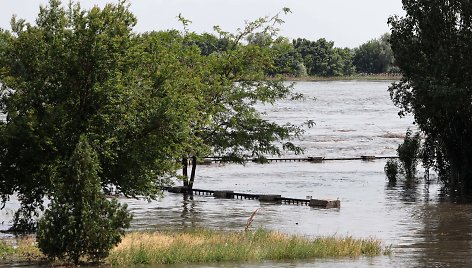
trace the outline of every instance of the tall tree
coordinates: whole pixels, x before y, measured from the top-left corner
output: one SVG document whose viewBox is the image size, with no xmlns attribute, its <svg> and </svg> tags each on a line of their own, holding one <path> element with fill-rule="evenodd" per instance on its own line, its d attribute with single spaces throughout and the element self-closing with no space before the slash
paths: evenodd
<svg viewBox="0 0 472 268">
<path fill-rule="evenodd" d="M 175 159 L 180 157 L 182 147 L 191 131 L 188 117 L 193 110 L 190 102 L 173 90 L 175 85 L 166 81 L 168 76 L 183 77 L 185 69 L 179 68 L 180 59 L 161 52 L 163 64 L 158 70 L 151 68 L 139 36 L 131 32 L 136 20 L 124 0 L 114 5 L 108 4 L 102 9 L 95 7 L 89 10 L 82 10 L 78 4 L 64 8 L 58 0 L 50 0 L 49 5 L 41 8 L 35 25 L 13 18 L 11 34 L 2 30 L 0 37 L 0 81 L 2 85 L 0 105 L 1 111 L 7 115 L 6 121 L 0 123 L 0 187 L 3 203 L 15 192 L 22 205 L 16 216 L 15 227 L 19 224 L 34 227 L 31 217 L 36 208 L 42 208 L 42 201 L 45 196 L 54 196 L 57 184 L 62 183 L 56 174 L 70 158 L 81 136 L 85 136 L 97 155 L 98 175 L 103 193 L 113 191 L 128 196 L 153 198 L 167 181 L 166 176 L 173 173 L 177 166 Z M 160 80 L 155 79 L 157 70 L 162 75 Z M 175 84 L 182 80 L 173 79 Z"/>
<path fill-rule="evenodd" d="M 396 61 L 403 74 L 402 80 L 389 88 L 392 99 L 397 106 L 401 108 L 400 114 L 412 113 L 418 126 L 425 136 L 424 163 L 427 168 L 434 167 L 439 173 L 441 179 L 451 188 L 463 192 L 472 190 L 472 121 L 472 74 L 472 2 L 460 0 L 447 1 L 443 0 L 403 0 L 403 7 L 406 12 L 404 17 L 393 16 L 388 20 L 392 30 L 391 43 Z"/>
<path fill-rule="evenodd" d="M 352 74 L 353 69 L 352 66 L 352 56 L 346 49 L 334 48 L 334 42 L 321 38 L 316 41 L 312 41 L 305 39 L 299 38 L 292 41 L 296 50 L 301 56 L 307 69 L 308 75 L 319 76 L 331 76 L 348 75 Z"/>
<path fill-rule="evenodd" d="M 270 48 L 259 44 L 251 44 L 245 45 L 240 43 L 250 35 L 259 36 L 273 36 L 277 30 L 273 25 L 281 22 L 277 15 L 271 18 L 262 18 L 247 24 L 245 28 L 234 34 L 223 31 L 216 27 L 217 31 L 222 39 L 230 41 L 227 49 L 201 58 L 198 64 L 206 66 L 201 74 L 193 72 L 201 83 L 194 100 L 198 105 L 199 114 L 191 124 L 195 140 L 198 146 L 189 147 L 187 153 L 183 155 L 184 178 L 188 176 L 187 167 L 188 159 L 192 159 L 192 169 L 188 180 L 184 179 L 184 185 L 192 188 L 195 177 L 196 159 L 209 153 L 219 155 L 225 160 L 242 162 L 249 156 L 258 157 L 264 154 L 280 154 L 283 149 L 301 152 L 300 148 L 294 145 L 290 139 L 301 134 L 301 129 L 290 124 L 280 125 L 263 118 L 261 114 L 254 108 L 255 104 L 271 104 L 280 99 L 298 97 L 292 91 L 292 87 L 280 81 L 268 80 L 266 76 L 267 70 L 273 67 L 273 58 L 270 53 Z M 184 34 L 184 39 L 193 38 L 192 35 Z M 254 33 L 259 30 L 259 34 Z"/>
<path fill-rule="evenodd" d="M 272 44 L 271 48 L 271 52 L 274 62 L 274 66 L 268 72 L 269 75 L 274 76 L 279 74 L 284 75 L 300 77 L 307 76 L 307 71 L 301 56 L 296 50 L 291 41 L 284 37 L 278 37 Z"/>
<path fill-rule="evenodd" d="M 378 39 L 374 39 L 367 42 L 354 49 L 353 65 L 355 65 L 357 72 L 364 73 L 372 73 L 376 74 L 381 73 L 386 73 L 395 70 L 394 65 L 394 59 L 392 50 L 389 42 L 390 34 L 386 33 L 382 37 Z"/>
</svg>

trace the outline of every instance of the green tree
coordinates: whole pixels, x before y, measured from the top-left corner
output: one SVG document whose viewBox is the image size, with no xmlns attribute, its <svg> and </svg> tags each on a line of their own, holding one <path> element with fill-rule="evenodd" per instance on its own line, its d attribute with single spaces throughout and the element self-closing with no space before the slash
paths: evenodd
<svg viewBox="0 0 472 268">
<path fill-rule="evenodd" d="M 316 41 L 312 41 L 305 39 L 299 38 L 292 41 L 296 50 L 301 56 L 306 67 L 309 75 L 318 76 L 332 76 L 349 75 L 353 73 L 352 62 L 352 54 L 346 49 L 334 48 L 334 42 L 322 38 Z"/>
<path fill-rule="evenodd" d="M 333 63 L 331 69 L 332 69 L 331 73 L 335 76 L 347 76 L 351 75 L 355 73 L 355 68 L 353 64 L 353 54 L 349 48 L 340 48 L 336 47 L 333 52 L 332 61 Z"/>
<path fill-rule="evenodd" d="M 361 73 L 374 73 L 374 74 L 391 72 L 395 70 L 394 65 L 394 59 L 392 50 L 389 42 L 390 34 L 386 33 L 379 39 L 374 39 L 367 42 L 354 49 L 353 63 L 357 71 Z"/>
<path fill-rule="evenodd" d="M 229 40 L 223 38 L 219 38 L 212 34 L 206 33 L 200 34 L 192 33 L 188 33 L 186 40 L 187 45 L 195 45 L 199 47 L 201 54 L 207 56 L 213 53 L 222 51 L 226 50 L 229 44 Z"/>
<path fill-rule="evenodd" d="M 270 34 L 266 32 L 257 32 L 255 33 L 251 33 L 247 35 L 246 39 L 249 45 L 256 45 L 260 47 L 270 47 L 274 41 L 271 35 L 272 34 Z"/>
<path fill-rule="evenodd" d="M 291 76 L 302 77 L 307 76 L 307 71 L 302 58 L 300 54 L 296 50 L 292 43 L 287 38 L 279 37 L 273 41 L 271 48 L 271 53 L 273 58 L 274 64 L 273 68 L 267 73 L 272 76 L 278 75 L 278 74 Z"/>
<path fill-rule="evenodd" d="M 434 167 L 438 172 L 440 177 L 450 189 L 455 189 L 459 193 L 471 192 L 472 188 L 472 126 L 472 86 L 471 82 L 472 58 L 472 5 L 471 1 L 415 0 L 405 0 L 402 5 L 407 14 L 403 17 L 393 16 L 388 20 L 392 30 L 391 43 L 396 61 L 403 74 L 402 80 L 394 85 L 389 89 L 393 101 L 401 110 L 399 114 L 412 113 L 418 126 L 425 136 L 423 164 L 428 168 Z"/>
<path fill-rule="evenodd" d="M 273 58 L 270 52 L 270 48 L 253 44 L 244 45 L 240 42 L 258 30 L 273 36 L 271 32 L 276 31 L 271 25 L 279 22 L 278 16 L 270 18 L 262 18 L 248 24 L 236 34 L 225 32 L 215 27 L 221 38 L 229 41 L 228 49 L 199 59 L 199 65 L 204 67 L 201 71 L 195 70 L 193 73 L 198 81 L 199 86 L 193 100 L 199 112 L 191 124 L 193 131 L 193 146 L 189 146 L 182 158 L 184 186 L 193 187 L 197 159 L 210 153 L 221 156 L 223 160 L 242 162 L 248 157 L 258 157 L 264 154 L 280 154 L 282 150 L 291 150 L 300 153 L 301 149 L 289 140 L 301 133 L 301 128 L 289 124 L 281 125 L 265 120 L 253 105 L 257 104 L 272 104 L 278 100 L 286 98 L 297 97 L 292 91 L 292 87 L 280 81 L 267 80 L 266 72 L 273 66 Z M 189 177 L 187 170 L 188 159 L 192 159 L 192 169 Z M 188 34 L 182 38 L 189 38 Z"/>
<path fill-rule="evenodd" d="M 177 104 L 182 110 L 176 115 L 184 118 L 179 121 L 187 127 L 186 132 L 178 131 L 170 135 L 179 136 L 180 141 L 177 153 L 180 154 L 172 159 L 182 159 L 183 178 L 186 186 L 188 185 L 187 167 L 189 158 L 193 158 L 194 165 L 193 174 L 195 173 L 196 161 L 196 156 L 206 156 L 209 152 L 209 147 L 201 137 L 200 132 L 211 119 L 211 115 L 207 114 L 210 104 L 204 94 L 212 84 L 219 81 L 212 78 L 214 74 L 210 59 L 224 52 L 212 53 L 205 55 L 198 44 L 194 43 L 197 34 L 184 35 L 174 30 L 163 32 L 151 32 L 140 36 L 140 43 L 143 49 L 143 60 L 149 71 L 149 80 L 153 82 L 152 86 L 156 88 L 164 88 L 166 95 L 173 95 L 172 100 L 177 100 L 182 104 Z"/>
<path fill-rule="evenodd" d="M 124 0 L 115 5 L 108 4 L 102 9 L 95 7 L 89 10 L 82 10 L 78 4 L 63 8 L 58 0 L 51 0 L 48 6 L 41 8 L 35 26 L 13 17 L 11 34 L 2 30 L 0 54 L 0 81 L 2 85 L 0 107 L 2 112 L 7 115 L 6 121 L 0 123 L 0 160 L 1 192 L 4 203 L 15 192 L 22 205 L 16 217 L 14 227 L 26 226 L 30 229 L 35 227 L 32 217 L 37 209 L 42 209 L 43 197 L 55 197 L 56 189 L 54 175 L 71 157 L 81 136 L 85 135 L 96 154 L 99 167 L 98 174 L 103 193 L 112 191 L 126 196 L 154 198 L 160 191 L 160 187 L 167 184 L 178 165 L 174 160 L 179 158 L 191 132 L 192 104 L 174 88 L 184 83 L 191 83 L 169 77 L 185 77 L 180 58 L 161 52 L 160 67 L 156 69 L 151 64 L 140 37 L 131 31 L 136 22 Z"/>
</svg>

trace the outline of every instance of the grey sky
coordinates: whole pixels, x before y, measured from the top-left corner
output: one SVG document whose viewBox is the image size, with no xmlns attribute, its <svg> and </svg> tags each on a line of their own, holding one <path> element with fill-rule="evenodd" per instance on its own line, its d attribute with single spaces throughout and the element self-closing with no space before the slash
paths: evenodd
<svg viewBox="0 0 472 268">
<path fill-rule="evenodd" d="M 138 24 L 135 29 L 140 32 L 154 30 L 163 30 L 173 28 L 182 29 L 176 18 L 179 13 L 193 22 L 189 29 L 198 32 L 212 32 L 213 25 L 220 25 L 225 31 L 235 31 L 238 27 L 242 27 L 246 20 L 253 20 L 262 16 L 273 15 L 285 7 L 289 7 L 293 13 L 283 17 L 286 23 L 281 26 L 281 34 L 290 38 L 303 37 L 312 40 L 323 38 L 334 41 L 336 46 L 343 47 L 355 47 L 373 38 L 378 37 L 389 30 L 387 20 L 390 15 L 399 14 L 404 14 L 400 0 L 131 0 L 131 9 L 138 19 Z M 48 0 L 0 0 L 0 27 L 9 29 L 9 20 L 13 14 L 32 22 L 38 12 L 40 4 L 46 4 Z M 81 5 L 88 8 L 94 5 L 102 6 L 108 2 L 115 2 L 115 0 L 80 0 Z"/>
</svg>

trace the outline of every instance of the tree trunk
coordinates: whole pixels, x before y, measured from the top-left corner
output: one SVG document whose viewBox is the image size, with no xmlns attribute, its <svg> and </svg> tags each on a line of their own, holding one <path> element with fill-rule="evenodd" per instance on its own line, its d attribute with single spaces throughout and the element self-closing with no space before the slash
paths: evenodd
<svg viewBox="0 0 472 268">
<path fill-rule="evenodd" d="M 188 162 L 188 158 L 186 157 L 182 157 L 182 167 L 183 183 L 184 187 L 188 187 L 188 176 L 187 172 Z"/>
<path fill-rule="evenodd" d="M 194 180 L 195 178 L 195 174 L 197 163 L 197 158 L 196 156 L 192 156 L 192 166 L 190 180 L 189 185 L 189 189 L 192 189 L 193 187 Z"/>
</svg>

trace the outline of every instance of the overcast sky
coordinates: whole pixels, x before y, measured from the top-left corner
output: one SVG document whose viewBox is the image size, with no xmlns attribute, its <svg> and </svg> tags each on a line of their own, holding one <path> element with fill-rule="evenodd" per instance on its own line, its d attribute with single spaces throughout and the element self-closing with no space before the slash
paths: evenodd
<svg viewBox="0 0 472 268">
<path fill-rule="evenodd" d="M 182 29 L 176 18 L 179 13 L 192 22 L 190 30 L 198 32 L 212 32 L 213 25 L 220 25 L 223 30 L 233 32 L 239 27 L 244 27 L 244 21 L 250 21 L 262 16 L 270 16 L 275 14 L 285 7 L 291 8 L 292 14 L 283 17 L 286 23 L 281 26 L 281 35 L 291 38 L 303 37 L 312 40 L 324 38 L 335 42 L 335 46 L 342 47 L 355 47 L 371 39 L 376 38 L 389 30 L 387 23 L 388 17 L 395 14 L 403 15 L 401 0 L 131 0 L 131 9 L 138 19 L 138 23 L 135 29 L 139 32 L 155 30 L 164 30 L 173 28 Z M 0 0 L 0 28 L 10 29 L 9 22 L 13 14 L 28 21 L 33 22 L 38 12 L 40 4 L 46 4 L 48 0 Z M 80 0 L 82 7 L 89 8 L 95 5 L 102 6 L 108 2 L 117 2 L 113 0 Z"/>
</svg>

